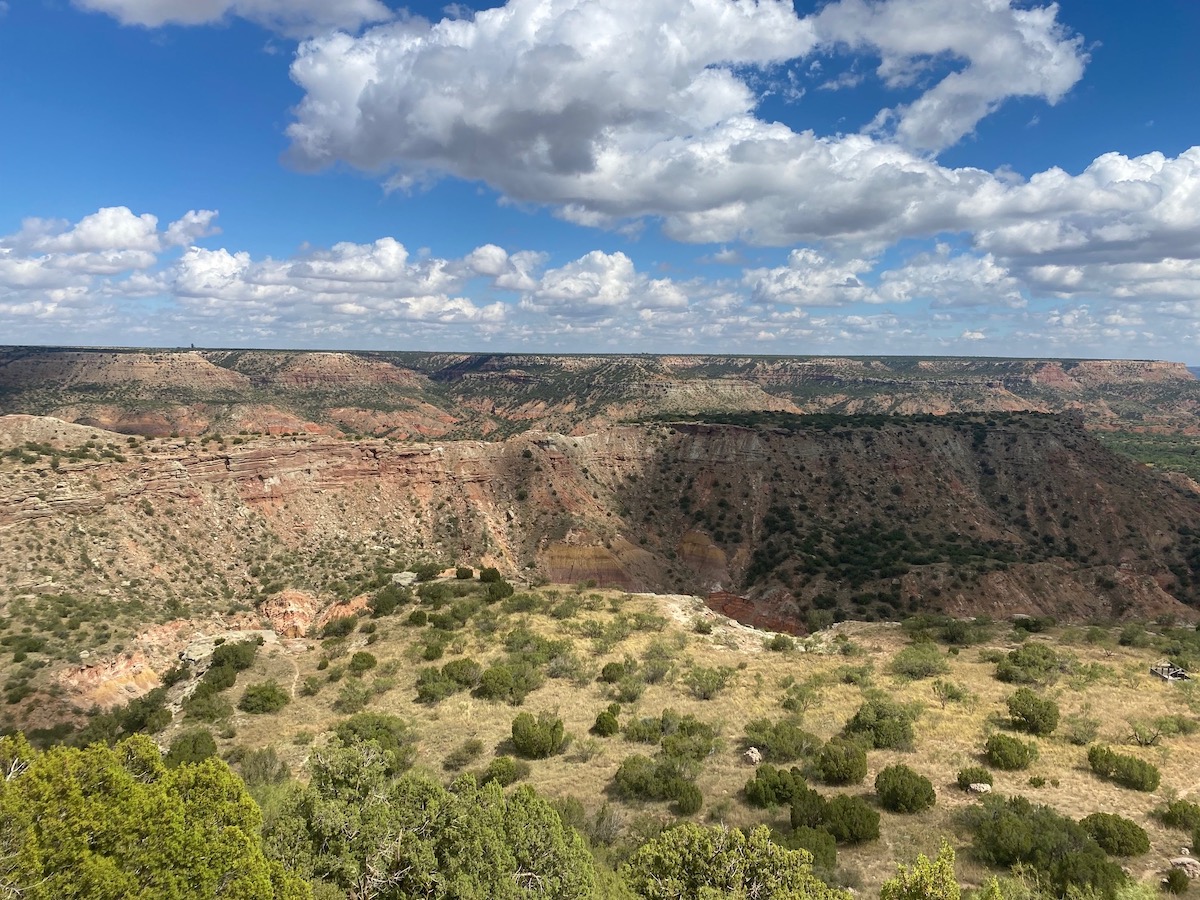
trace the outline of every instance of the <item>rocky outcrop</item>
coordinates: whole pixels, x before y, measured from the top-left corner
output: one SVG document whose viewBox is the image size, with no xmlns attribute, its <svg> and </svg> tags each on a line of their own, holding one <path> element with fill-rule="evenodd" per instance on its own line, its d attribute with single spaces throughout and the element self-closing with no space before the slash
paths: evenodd
<svg viewBox="0 0 1200 900">
<path fill-rule="evenodd" d="M 310 594 L 295 590 L 286 590 L 262 600 L 258 608 L 260 614 L 270 622 L 273 630 L 282 638 L 299 638 L 307 636 L 311 628 L 320 615 L 325 604 Z"/>
</svg>

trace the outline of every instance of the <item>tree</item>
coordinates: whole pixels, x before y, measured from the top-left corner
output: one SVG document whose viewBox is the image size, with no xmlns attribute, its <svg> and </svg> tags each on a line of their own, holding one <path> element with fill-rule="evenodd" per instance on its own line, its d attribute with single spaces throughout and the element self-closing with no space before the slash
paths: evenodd
<svg viewBox="0 0 1200 900">
<path fill-rule="evenodd" d="M 911 867 L 900 865 L 896 876 L 883 884 L 880 891 L 880 900 L 959 900 L 960 889 L 955 876 L 955 853 L 948 843 L 943 842 L 937 857 L 932 862 L 922 853 Z"/>
<path fill-rule="evenodd" d="M 867 766 L 865 750 L 855 742 L 836 738 L 826 743 L 817 756 L 816 767 L 823 781 L 829 784 L 856 784 L 862 782 L 866 776 Z"/>
<path fill-rule="evenodd" d="M 185 730 L 171 742 L 169 749 L 164 758 L 166 765 L 173 768 L 183 764 L 194 764 L 217 755 L 216 743 L 208 729 L 201 727 L 194 727 Z"/>
<path fill-rule="evenodd" d="M 869 739 L 874 749 L 912 749 L 914 736 L 912 712 L 896 701 L 886 696 L 876 696 L 861 705 L 844 729 L 846 736 L 862 736 Z"/>
<path fill-rule="evenodd" d="M 238 708 L 243 711 L 254 714 L 261 714 L 277 712 L 290 703 L 291 697 L 274 679 L 265 682 L 249 685 L 246 689 L 238 704 Z"/>
<path fill-rule="evenodd" d="M 887 810 L 900 813 L 913 813 L 922 811 L 934 805 L 936 801 L 936 794 L 931 781 L 903 764 L 896 764 L 885 768 L 878 773 L 875 780 L 875 788 L 881 804 Z"/>
<path fill-rule="evenodd" d="M 544 712 L 536 718 L 530 713 L 522 712 L 513 720 L 511 728 L 513 745 L 519 754 L 528 758 L 539 759 L 546 758 L 561 751 L 566 741 L 562 719 Z"/>
<path fill-rule="evenodd" d="M 7 857 L 0 866 L 0 895 L 39 900 L 66 898 L 236 898 L 240 900 L 302 900 L 310 895 L 307 886 L 265 857 L 260 835 L 261 814 L 241 782 L 222 761 L 213 758 L 168 769 L 152 740 L 134 735 L 111 748 L 96 744 L 83 749 L 58 747 L 39 754 L 19 736 L 0 738 L 0 845 Z"/>
<path fill-rule="evenodd" d="M 380 713 L 363 712 L 350 717 L 335 728 L 334 733 L 344 744 L 351 745 L 372 742 L 381 750 L 385 776 L 394 776 L 410 768 L 416 756 L 416 737 L 407 721 L 397 716 Z"/>
<path fill-rule="evenodd" d="M 468 775 L 457 779 L 449 790 L 428 777 L 408 775 L 389 781 L 381 752 L 370 742 L 349 747 L 336 740 L 312 754 L 309 785 L 294 789 L 280 814 L 268 828 L 267 841 L 273 852 L 297 870 L 330 883 L 354 897 L 419 897 L 441 900 L 494 897 L 503 900 L 582 900 L 591 896 L 596 882 L 591 858 L 579 834 L 564 825 L 552 806 L 525 785 L 506 796 L 499 784 L 480 785 Z"/>
<path fill-rule="evenodd" d="M 769 829 L 761 825 L 748 834 L 739 830 L 686 823 L 664 832 L 640 847 L 622 870 L 630 888 L 636 896 L 650 900 L 744 900 L 768 896 L 774 900 L 839 900 L 847 895 L 825 885 L 811 873 L 812 856 L 807 851 L 787 849 L 771 841 Z"/>
<path fill-rule="evenodd" d="M 1057 704 L 1052 700 L 1040 698 L 1030 688 L 1020 688 L 1006 701 L 1013 727 L 1040 736 L 1049 735 L 1058 727 L 1059 711 Z"/>
</svg>

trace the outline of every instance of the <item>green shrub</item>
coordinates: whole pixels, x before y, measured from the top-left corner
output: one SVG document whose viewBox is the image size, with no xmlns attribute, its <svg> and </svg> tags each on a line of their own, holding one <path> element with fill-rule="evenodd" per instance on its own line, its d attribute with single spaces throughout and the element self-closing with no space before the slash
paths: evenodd
<svg viewBox="0 0 1200 900">
<path fill-rule="evenodd" d="M 812 867 L 819 872 L 832 872 L 836 865 L 836 843 L 833 837 L 827 830 L 802 826 L 792 830 L 788 835 L 774 838 L 780 845 L 792 850 L 801 849 L 808 851 L 813 857 Z"/>
<path fill-rule="evenodd" d="M 446 663 L 442 669 L 442 675 L 463 689 L 473 689 L 479 685 L 484 670 L 479 663 L 468 657 L 463 657 Z"/>
<path fill-rule="evenodd" d="M 396 775 L 410 768 L 416 756 L 416 736 L 408 722 L 400 717 L 384 713 L 362 712 L 350 717 L 336 726 L 333 731 L 336 737 L 348 745 L 374 741 L 384 753 L 386 775 Z"/>
<path fill-rule="evenodd" d="M 164 758 L 167 765 L 172 768 L 187 764 L 194 764 L 217 755 L 217 744 L 208 729 L 200 727 L 186 729 L 172 741 Z"/>
<path fill-rule="evenodd" d="M 417 676 L 415 684 L 417 702 L 427 704 L 437 703 L 451 696 L 463 688 L 458 683 L 447 677 L 436 667 L 426 667 L 419 670 Z"/>
<path fill-rule="evenodd" d="M 1049 735 L 1057 728 L 1059 719 L 1059 708 L 1053 700 L 1040 698 L 1029 689 L 1024 687 L 1017 690 L 1007 701 L 1010 718 L 1014 727 L 1032 734 L 1042 736 Z"/>
<path fill-rule="evenodd" d="M 875 779 L 875 789 L 881 805 L 889 811 L 900 813 L 916 813 L 932 807 L 937 800 L 932 781 L 906 766 L 897 764 L 885 768 L 878 773 Z"/>
<path fill-rule="evenodd" d="M 857 844 L 878 839 L 880 816 L 861 796 L 838 795 L 827 803 L 825 827 L 838 844 Z"/>
<path fill-rule="evenodd" d="M 417 627 L 424 626 L 426 625 L 428 620 L 426 612 L 422 610 L 414 610 L 407 616 L 406 624 Z"/>
<path fill-rule="evenodd" d="M 794 791 L 790 813 L 790 821 L 793 828 L 821 828 L 825 825 L 827 810 L 827 802 L 821 794 L 810 787 L 796 785 Z"/>
<path fill-rule="evenodd" d="M 612 712 L 611 707 L 603 710 L 597 715 L 595 722 L 590 731 L 594 734 L 601 737 L 610 737 L 618 732 L 620 727 L 617 715 Z"/>
<path fill-rule="evenodd" d="M 789 762 L 812 755 L 821 747 L 821 741 L 816 736 L 801 729 L 797 723 L 790 721 L 782 721 L 773 723 L 767 719 L 757 719 L 746 724 L 744 745 L 757 748 L 763 755 L 764 760 L 775 762 Z"/>
<path fill-rule="evenodd" d="M 1080 825 L 1105 852 L 1113 856 L 1125 857 L 1142 855 L 1150 850 L 1150 842 L 1146 831 L 1132 821 L 1115 814 L 1103 813 L 1094 813 L 1081 820 Z"/>
<path fill-rule="evenodd" d="M 228 666 L 237 671 L 244 671 L 252 666 L 262 639 L 255 639 L 237 642 L 221 644 L 215 648 L 211 658 L 211 666 L 215 667 Z"/>
<path fill-rule="evenodd" d="M 686 816 L 695 814 L 702 808 L 703 796 L 699 787 L 691 782 L 681 779 L 678 784 L 672 785 L 670 791 L 677 814 Z"/>
<path fill-rule="evenodd" d="M 923 641 L 904 648 L 894 657 L 888 669 L 891 673 L 900 677 L 915 680 L 949 673 L 949 664 L 937 645 L 927 641 Z"/>
<path fill-rule="evenodd" d="M 1200 805 L 1186 800 L 1173 800 L 1168 802 L 1166 807 L 1158 813 L 1163 823 L 1168 826 L 1185 830 L 1190 832 L 1200 828 Z"/>
<path fill-rule="evenodd" d="M 360 677 L 377 666 L 377 658 L 371 653 L 364 651 L 359 651 L 354 653 L 347 667 L 347 671 L 351 676 Z"/>
<path fill-rule="evenodd" d="M 755 774 L 745 785 L 745 793 L 748 803 L 752 806 L 764 808 L 786 805 L 790 806 L 803 789 L 807 789 L 807 784 L 799 769 L 794 767 L 789 770 L 778 769 L 768 763 L 758 766 Z"/>
<path fill-rule="evenodd" d="M 205 692 L 198 689 L 183 702 L 184 718 L 207 722 L 215 722 L 227 718 L 233 714 L 233 707 L 219 694 L 214 691 Z"/>
<path fill-rule="evenodd" d="M 852 741 L 835 738 L 824 745 L 818 754 L 815 762 L 816 768 L 822 780 L 827 784 L 840 785 L 861 783 L 865 778 L 867 770 L 866 752 L 860 745 Z"/>
<path fill-rule="evenodd" d="M 511 728 L 513 745 L 519 754 L 527 758 L 542 759 L 561 752 L 566 741 L 562 719 L 543 711 L 537 718 L 527 712 L 522 712 L 513 720 Z"/>
<path fill-rule="evenodd" d="M 1007 868 L 1019 864 L 1032 869 L 1047 896 L 1061 897 L 1068 893 L 1068 889 L 1090 889 L 1098 896 L 1111 897 L 1126 880 L 1120 867 L 1110 860 L 1082 826 L 1047 806 L 1036 806 L 1023 797 L 1004 798 L 993 796 L 967 812 L 967 823 L 973 832 L 973 848 L 978 859 L 988 865 Z"/>
<path fill-rule="evenodd" d="M 1152 792 L 1159 786 L 1161 778 L 1159 770 L 1152 764 L 1132 756 L 1116 753 L 1107 747 L 1096 745 L 1088 750 L 1088 762 L 1093 772 L 1124 787 L 1145 792 Z"/>
<path fill-rule="evenodd" d="M 622 797 L 649 800 L 677 800 L 689 792 L 685 786 L 691 782 L 682 761 L 663 755 L 653 759 L 637 754 L 632 754 L 623 760 L 614 776 L 614 783 L 617 791 Z"/>
<path fill-rule="evenodd" d="M 736 674 L 736 669 L 729 667 L 713 667 L 693 666 L 684 678 L 684 683 L 695 698 L 702 700 L 711 700 L 731 684 Z"/>
<path fill-rule="evenodd" d="M 889 697 L 880 696 L 870 699 L 861 706 L 844 728 L 846 736 L 863 736 L 875 749 L 895 749 L 906 750 L 912 748 L 914 737 L 913 724 L 914 716 L 906 707 Z"/>
<path fill-rule="evenodd" d="M 480 569 L 479 577 L 479 581 L 486 584 L 497 583 L 502 580 L 502 576 L 499 570 L 494 567 L 486 567 Z"/>
<path fill-rule="evenodd" d="M 502 581 L 493 582 L 488 584 L 484 594 L 484 598 L 487 603 L 494 603 L 503 600 L 512 596 L 515 592 L 513 586 L 506 581 Z"/>
<path fill-rule="evenodd" d="M 964 790 L 968 790 L 971 784 L 986 784 L 990 786 L 994 784 L 993 777 L 990 771 L 982 767 L 976 766 L 970 766 L 963 769 L 958 772 L 956 780 L 959 787 Z"/>
<path fill-rule="evenodd" d="M 602 667 L 599 679 L 605 683 L 614 684 L 620 681 L 626 674 L 626 664 L 614 661 L 606 664 Z"/>
<path fill-rule="evenodd" d="M 1099 732 L 1099 720 L 1081 713 L 1068 716 L 1064 721 L 1064 735 L 1071 744 L 1078 746 L 1086 746 L 1096 739 Z"/>
<path fill-rule="evenodd" d="M 1186 892 L 1190 884 L 1190 879 L 1184 870 L 1177 868 L 1172 868 L 1167 873 L 1164 887 L 1166 891 L 1175 895 L 1179 895 Z"/>
<path fill-rule="evenodd" d="M 460 566 L 455 569 L 455 577 L 459 580 L 469 580 L 474 578 L 474 570 L 470 567 Z"/>
<path fill-rule="evenodd" d="M 237 670 L 231 665 L 221 665 L 208 668 L 202 679 L 202 684 L 211 688 L 216 691 L 224 691 L 236 684 Z"/>
<path fill-rule="evenodd" d="M 321 638 L 330 638 L 343 637 L 347 636 L 353 632 L 357 623 L 357 618 L 354 616 L 344 616 L 332 619 L 323 626 L 321 633 Z"/>
<path fill-rule="evenodd" d="M 238 704 L 238 709 L 248 713 L 257 714 L 264 714 L 277 712 L 290 703 L 291 697 L 274 679 L 265 682 L 248 685 Z"/>
<path fill-rule="evenodd" d="M 990 736 L 985 745 L 984 753 L 989 765 L 995 768 L 1008 771 L 1025 769 L 1038 757 L 1035 744 L 1027 743 L 1007 735 L 997 733 Z"/>
<path fill-rule="evenodd" d="M 997 664 L 996 679 L 1005 682 L 1023 684 L 1048 684 L 1056 680 L 1068 661 L 1065 656 L 1061 656 L 1045 643 L 1032 642 L 1025 644 L 1003 656 Z"/>
<path fill-rule="evenodd" d="M 344 684 L 333 703 L 332 708 L 336 711 L 349 714 L 357 713 L 364 709 L 372 698 L 373 694 L 371 688 L 360 680 L 355 679 Z"/>
<path fill-rule="evenodd" d="M 767 650 L 775 652 L 786 652 L 795 649 L 795 640 L 788 635 L 780 633 L 765 641 L 764 645 Z"/>
<path fill-rule="evenodd" d="M 481 774 L 479 781 L 484 784 L 494 781 L 503 786 L 507 786 L 527 777 L 530 771 L 529 763 L 506 756 L 501 756 L 495 758 Z"/>
</svg>

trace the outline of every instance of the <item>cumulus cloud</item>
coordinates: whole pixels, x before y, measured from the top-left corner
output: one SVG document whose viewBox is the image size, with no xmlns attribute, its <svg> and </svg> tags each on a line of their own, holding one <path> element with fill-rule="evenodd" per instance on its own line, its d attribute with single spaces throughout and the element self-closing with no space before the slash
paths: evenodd
<svg viewBox="0 0 1200 900">
<path fill-rule="evenodd" d="M 289 34 L 309 35 L 338 28 L 355 30 L 364 24 L 385 21 L 393 16 L 388 7 L 379 0 L 74 0 L 81 8 L 110 15 L 123 24 L 150 27 L 169 25 L 199 25 L 217 23 L 234 15 Z"/>
<path fill-rule="evenodd" d="M 633 261 L 622 252 L 610 254 L 599 251 L 593 251 L 575 261 L 544 273 L 537 287 L 521 301 L 521 309 L 569 317 L 577 317 L 635 310 L 657 310 L 686 307 L 687 297 L 684 291 L 670 279 L 652 279 L 636 271 Z"/>
<path fill-rule="evenodd" d="M 1008 96 L 1038 96 L 1055 103 L 1078 79 L 1087 60 L 1077 41 L 1057 23 L 1055 6 L 1022 9 L 1007 0 L 838 0 L 809 18 L 797 16 L 791 3 L 774 0 L 695 0 L 683 5 L 665 0 L 513 0 L 464 20 L 392 22 L 356 37 L 335 33 L 303 44 L 291 74 L 305 93 L 289 131 L 293 157 L 301 166 L 320 167 L 338 162 L 389 175 L 391 185 L 408 188 L 443 174 L 486 182 L 514 199 L 553 205 L 566 219 L 598 226 L 647 215 L 663 217 L 669 236 L 694 241 L 744 240 L 782 244 L 838 237 L 881 239 L 963 227 L 967 219 L 959 207 L 994 180 L 984 171 L 942 168 L 923 154 L 957 140 Z M 870 134 L 825 136 L 758 119 L 759 83 L 776 65 L 842 46 L 881 56 L 880 74 L 890 87 L 906 85 L 933 62 L 952 58 L 959 65 L 911 104 L 882 111 Z"/>
<path fill-rule="evenodd" d="M 876 118 L 876 124 L 909 148 L 937 151 L 956 143 L 1008 98 L 1031 95 L 1056 104 L 1081 79 L 1087 59 L 1081 38 L 1070 35 L 1057 20 L 1057 4 L 1023 9 L 1006 0 L 888 0 L 884 2 L 841 0 L 825 7 L 814 19 L 821 40 L 880 55 L 878 74 L 889 88 L 907 88 L 930 74 L 940 64 L 953 63 L 957 68 L 942 77 L 913 103 L 883 110 Z"/>
<path fill-rule="evenodd" d="M 905 302 L 928 299 L 932 308 L 998 307 L 1021 308 L 1028 304 L 1020 281 L 990 255 L 952 254 L 948 245 L 941 244 L 931 253 L 918 255 L 902 266 L 882 273 L 879 294 L 886 301 Z"/>
<path fill-rule="evenodd" d="M 839 263 L 832 262 L 810 248 L 791 251 L 786 265 L 781 267 L 748 269 L 744 272 L 742 282 L 749 289 L 752 300 L 759 303 L 782 304 L 803 307 L 839 307 L 861 302 L 870 303 L 880 302 L 879 295 L 859 278 L 873 266 L 868 260 L 854 259 Z"/>
</svg>

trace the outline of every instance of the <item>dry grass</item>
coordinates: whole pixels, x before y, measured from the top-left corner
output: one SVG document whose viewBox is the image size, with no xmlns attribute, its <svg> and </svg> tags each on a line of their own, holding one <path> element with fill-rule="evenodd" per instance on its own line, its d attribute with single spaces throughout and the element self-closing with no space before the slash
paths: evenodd
<svg viewBox="0 0 1200 900">
<path fill-rule="evenodd" d="M 591 640 L 567 633 L 572 624 L 541 614 L 509 615 L 496 636 L 484 638 L 466 629 L 438 665 L 463 654 L 485 663 L 501 659 L 500 636 L 519 623 L 554 639 L 569 637 L 594 676 L 581 687 L 565 679 L 549 679 L 525 700 L 522 710 L 557 712 L 575 741 L 562 756 L 532 763 L 531 781 L 549 797 L 574 795 L 593 808 L 607 798 L 613 775 L 624 756 L 648 749 L 616 737 L 601 740 L 587 734 L 598 712 L 611 701 L 611 687 L 593 679 L 604 663 L 642 655 L 653 640 L 671 637 L 684 642 L 672 679 L 648 687 L 637 702 L 624 705 L 620 722 L 672 708 L 718 726 L 723 742 L 698 779 L 706 800 L 698 818 L 742 825 L 762 822 L 786 828 L 786 812 L 750 809 L 739 794 L 752 770 L 739 756 L 744 724 L 757 717 L 782 718 L 783 679 L 830 678 L 841 666 L 873 665 L 873 685 L 901 701 L 922 704 L 914 752 L 872 751 L 865 784 L 841 790 L 870 796 L 874 774 L 891 763 L 901 761 L 932 779 L 939 797 L 935 809 L 914 817 L 883 813 L 881 841 L 839 851 L 839 866 L 858 869 L 865 889 L 873 893 L 899 862 L 936 851 L 943 835 L 962 848 L 969 840 L 956 815 L 975 801 L 954 785 L 958 769 L 982 762 L 979 753 L 988 732 L 1003 725 L 1004 701 L 1015 688 L 997 681 L 978 647 L 950 656 L 950 679 L 970 691 L 968 702 L 938 705 L 928 680 L 907 682 L 887 674 L 887 663 L 908 641 L 895 625 L 845 623 L 809 642 L 807 651 L 765 652 L 761 636 L 735 625 L 716 627 L 711 635 L 693 634 L 689 625 L 698 616 L 713 616 L 684 600 L 593 592 L 577 619 L 614 620 L 613 603 L 624 613 L 651 612 L 669 619 L 664 632 L 636 632 L 605 653 L 595 654 Z M 1187 690 L 1150 677 L 1153 651 L 1071 644 L 1081 663 L 1106 666 L 1106 675 L 1088 685 L 1063 679 L 1043 691 L 1059 703 L 1064 717 L 1087 710 L 1099 723 L 1099 739 L 1156 764 L 1162 770 L 1162 787 L 1153 794 L 1135 793 L 1094 777 L 1087 768 L 1085 751 L 1058 734 L 1037 740 L 1040 757 L 1027 772 L 995 772 L 996 792 L 1023 794 L 1076 819 L 1097 811 L 1121 813 L 1148 830 L 1153 851 L 1130 864 L 1135 876 L 1150 877 L 1190 839 L 1161 826 L 1150 811 L 1170 797 L 1200 797 L 1200 736 L 1165 738 L 1160 746 L 1145 749 L 1130 744 L 1127 719 L 1183 712 L 1194 719 Z M 517 709 L 459 694 L 431 707 L 414 703 L 416 670 L 430 663 L 414 659 L 413 648 L 423 630 L 403 625 L 404 611 L 378 623 L 377 640 L 367 647 L 365 634 L 354 634 L 346 641 L 344 662 L 355 649 L 367 648 L 379 658 L 380 668 L 395 667 L 395 687 L 378 697 L 368 708 L 407 717 L 420 735 L 418 767 L 443 777 L 442 760 L 468 738 L 479 738 L 486 748 L 475 770 L 504 748 Z M 330 709 L 341 683 L 326 685 L 317 697 L 297 697 L 282 713 L 266 716 L 235 715 L 236 736 L 222 745 L 276 746 L 296 771 L 301 772 L 308 748 L 293 741 L 298 733 L 320 734 L 342 717 Z M 252 671 L 243 674 L 232 696 L 238 696 L 246 683 L 272 677 L 287 687 L 315 674 L 323 652 L 319 642 L 309 640 L 263 654 Z M 831 682 L 804 717 L 804 727 L 825 739 L 836 734 L 862 701 L 863 687 Z M 736 667 L 736 683 L 710 701 L 694 699 L 680 677 L 689 665 Z M 975 883 L 987 873 L 960 852 L 960 878 Z M 628 814 L 670 817 L 666 804 L 629 804 Z M 1017 645 L 1003 636 L 991 642 L 994 649 L 1006 650 Z M 1028 785 L 1036 775 L 1046 779 L 1043 788 Z"/>
</svg>

